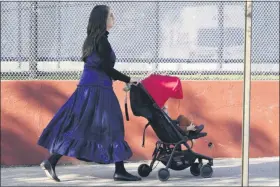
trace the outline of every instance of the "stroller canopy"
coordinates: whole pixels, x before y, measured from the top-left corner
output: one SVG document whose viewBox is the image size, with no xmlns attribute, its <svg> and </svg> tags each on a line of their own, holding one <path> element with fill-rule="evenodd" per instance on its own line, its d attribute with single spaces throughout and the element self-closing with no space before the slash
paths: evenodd
<svg viewBox="0 0 280 187">
<path fill-rule="evenodd" d="M 161 109 L 163 107 L 166 101 L 170 98 L 182 99 L 183 97 L 182 87 L 180 79 L 178 77 L 172 76 L 158 75 L 154 74 L 141 81 L 142 84 L 146 90 L 151 96 Z"/>
</svg>

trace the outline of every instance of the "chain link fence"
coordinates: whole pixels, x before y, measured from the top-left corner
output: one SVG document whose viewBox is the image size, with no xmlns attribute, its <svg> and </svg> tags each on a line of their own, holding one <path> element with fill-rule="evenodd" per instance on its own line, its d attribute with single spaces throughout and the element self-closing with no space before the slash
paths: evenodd
<svg viewBox="0 0 280 187">
<path fill-rule="evenodd" d="M 98 4 L 106 4 L 112 8 L 116 17 L 116 25 L 110 32 L 109 39 L 117 55 L 117 69 L 131 76 L 142 78 L 149 73 L 154 72 L 179 76 L 182 80 L 234 80 L 243 78 L 245 22 L 245 2 L 222 2 L 144 1 L 100 1 L 98 2 L 1 2 L 1 80 L 78 80 L 83 69 L 83 63 L 80 59 L 81 57 L 82 45 L 86 36 L 86 27 L 91 9 Z M 252 29 L 252 79 L 265 80 L 279 79 L 279 2 L 262 2 L 253 2 Z"/>
</svg>

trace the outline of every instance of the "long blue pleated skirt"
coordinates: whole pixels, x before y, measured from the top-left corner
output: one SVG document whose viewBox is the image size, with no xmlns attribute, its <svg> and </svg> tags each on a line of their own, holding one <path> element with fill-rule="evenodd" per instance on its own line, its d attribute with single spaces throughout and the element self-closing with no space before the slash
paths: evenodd
<svg viewBox="0 0 280 187">
<path fill-rule="evenodd" d="M 119 103 L 112 87 L 106 87 L 91 85 L 78 85 L 75 91 L 63 106 L 58 111 L 42 133 L 38 141 L 38 144 L 47 149 L 52 153 L 56 153 L 67 156 L 74 157 L 80 160 L 105 164 L 113 163 L 129 159 L 132 155 L 132 151 L 127 143 L 124 139 L 124 125 L 123 118 Z"/>
</svg>

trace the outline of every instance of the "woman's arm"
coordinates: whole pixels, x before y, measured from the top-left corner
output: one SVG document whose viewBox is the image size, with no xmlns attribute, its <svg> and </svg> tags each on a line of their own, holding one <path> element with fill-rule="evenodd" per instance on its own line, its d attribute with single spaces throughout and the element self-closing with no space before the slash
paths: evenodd
<svg viewBox="0 0 280 187">
<path fill-rule="evenodd" d="M 114 59 L 112 59 L 111 54 L 112 51 L 111 46 L 106 37 L 107 36 L 105 36 L 101 38 L 99 43 L 97 47 L 97 52 L 99 55 L 102 61 L 100 65 L 101 69 L 109 76 L 113 78 L 115 80 L 119 80 L 123 82 L 129 83 L 130 81 L 130 77 L 120 72 L 113 67 L 114 61 Z"/>
</svg>

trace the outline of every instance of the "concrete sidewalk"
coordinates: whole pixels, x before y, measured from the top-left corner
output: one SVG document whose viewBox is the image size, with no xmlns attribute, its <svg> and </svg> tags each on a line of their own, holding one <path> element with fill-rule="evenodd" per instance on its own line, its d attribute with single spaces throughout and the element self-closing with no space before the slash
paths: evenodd
<svg viewBox="0 0 280 187">
<path fill-rule="evenodd" d="M 190 173 L 189 168 L 182 171 L 171 171 L 171 175 L 168 181 L 162 182 L 157 179 L 157 171 L 164 166 L 160 162 L 148 177 L 139 182 L 116 182 L 112 180 L 112 177 L 114 169 L 114 165 L 97 165 L 87 164 L 64 166 L 56 166 L 57 173 L 62 182 L 58 183 L 47 178 L 39 166 L 27 167 L 1 168 L 1 186 L 79 186 L 172 186 L 223 186 L 227 185 L 232 186 L 241 186 L 241 159 L 216 159 L 214 162 L 214 173 L 212 178 L 208 179 L 192 176 Z M 279 186 L 279 157 L 268 158 L 250 159 L 250 168 L 249 173 L 251 186 Z M 143 162 L 133 163 L 127 163 L 126 167 L 128 171 L 134 174 L 137 174 L 137 169 L 140 164 L 148 162 L 143 160 Z"/>
</svg>

